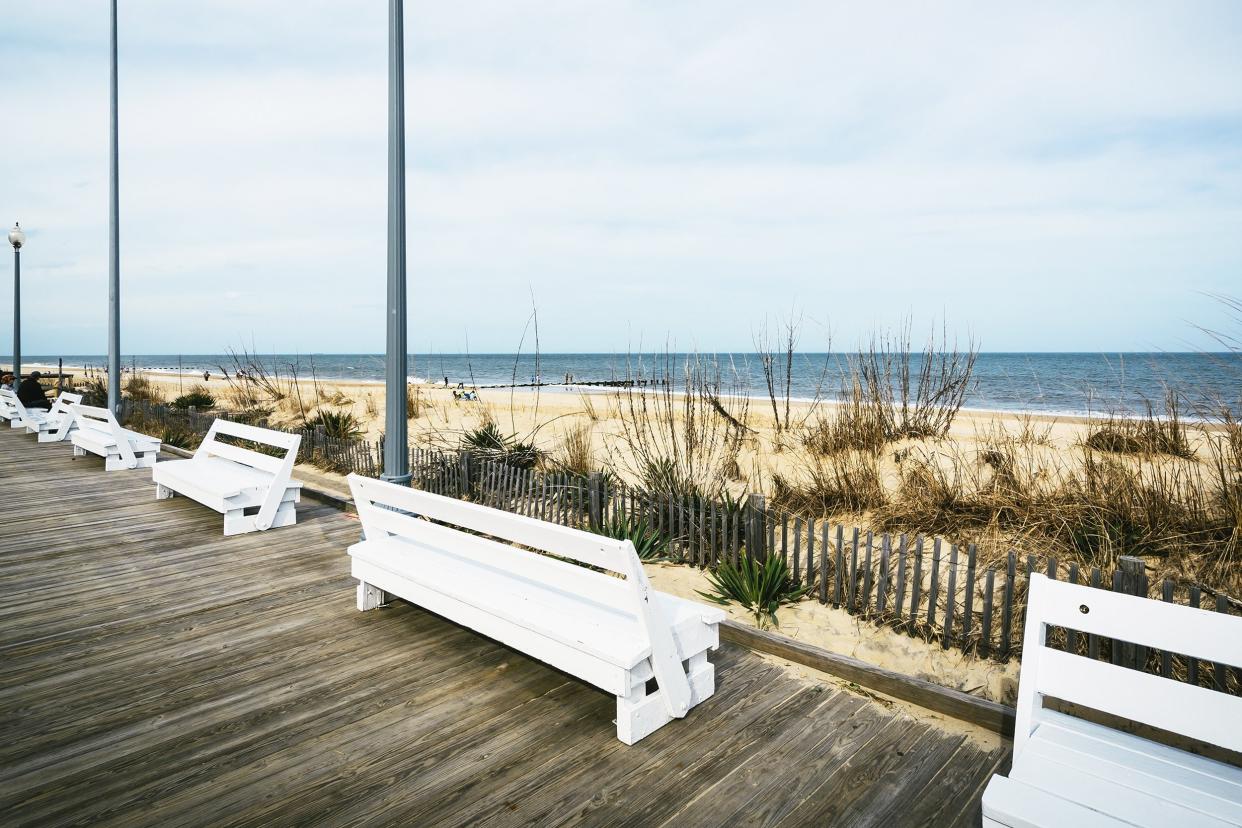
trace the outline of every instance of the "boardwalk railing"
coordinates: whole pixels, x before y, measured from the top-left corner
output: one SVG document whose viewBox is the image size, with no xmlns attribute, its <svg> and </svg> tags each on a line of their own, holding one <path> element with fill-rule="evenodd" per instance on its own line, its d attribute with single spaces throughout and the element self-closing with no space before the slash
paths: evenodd
<svg viewBox="0 0 1242 828">
<path fill-rule="evenodd" d="M 697 498 L 643 490 L 598 474 L 587 477 L 560 472 L 540 472 L 471 452 L 413 448 L 410 459 L 412 486 L 589 531 L 608 532 L 610 527 L 643 525 L 658 538 L 663 558 L 707 569 L 749 554 L 760 560 L 778 554 L 787 564 L 793 581 L 807 589 L 808 597 L 905 634 L 937 642 L 941 647 L 1000 661 L 1020 655 L 1028 578 L 1035 571 L 1056 579 L 1232 614 L 1242 614 L 1242 602 L 1199 584 L 1183 584 L 1170 579 L 1150 584 L 1141 559 L 1120 557 L 1115 568 L 1082 567 L 1078 563 L 1011 551 L 999 561 L 982 561 L 975 544 L 957 545 L 937 536 L 883 533 L 769 509 L 759 494 L 736 500 Z M 1242 670 L 1214 664 L 1063 630 L 1054 639 L 1068 650 L 1234 693 L 1242 687 Z M 382 441 L 329 439 L 320 429 L 303 429 L 298 460 L 339 472 L 378 476 L 382 470 Z M 127 400 L 122 413 L 138 424 L 202 436 L 216 415 Z"/>
</svg>

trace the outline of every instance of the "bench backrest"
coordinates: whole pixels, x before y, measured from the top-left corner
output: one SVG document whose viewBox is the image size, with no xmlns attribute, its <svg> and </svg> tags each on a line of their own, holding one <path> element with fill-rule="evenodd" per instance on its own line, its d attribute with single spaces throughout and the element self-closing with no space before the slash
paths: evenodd
<svg viewBox="0 0 1242 828">
<path fill-rule="evenodd" d="M 21 418 L 18 407 L 18 401 L 15 392 L 9 389 L 0 388 L 0 410 L 4 411 L 6 416 L 10 418 Z"/>
<path fill-rule="evenodd" d="M 508 541 L 628 577 L 633 570 L 636 557 L 631 542 L 613 539 L 465 501 L 357 475 L 349 475 L 349 481 L 355 504 L 368 539 L 392 535 L 414 537 L 426 524 L 415 515 Z"/>
<path fill-rule="evenodd" d="M 1242 751 L 1242 698 L 1047 647 L 1047 628 L 1052 625 L 1151 648 L 1234 666 L 1242 666 L 1242 618 L 1048 579 L 1033 573 L 1030 581 L 1014 741 L 1015 758 L 1041 720 L 1045 695 L 1235 751 Z"/>
<path fill-rule="evenodd" d="M 194 455 L 194 459 L 217 457 L 225 459 L 275 475 L 287 477 L 293 465 L 300 442 L 300 435 L 286 433 L 216 418 Z M 283 456 L 273 456 L 217 439 L 220 434 L 284 450 Z"/>
</svg>

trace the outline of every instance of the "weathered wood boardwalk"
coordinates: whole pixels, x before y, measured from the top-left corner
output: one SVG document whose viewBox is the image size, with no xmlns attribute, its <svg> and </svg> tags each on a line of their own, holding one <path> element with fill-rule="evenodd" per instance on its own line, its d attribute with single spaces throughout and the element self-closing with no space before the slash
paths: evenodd
<svg viewBox="0 0 1242 828">
<path fill-rule="evenodd" d="M 304 501 L 297 526 L 224 539 L 219 514 L 184 499 L 155 502 L 149 471 L 104 473 L 98 458 L 71 459 L 69 445 L 42 445 L 5 427 L 0 440 L 0 803 L 5 826 L 81 824 L 130 826 L 335 825 L 977 825 L 982 786 L 1008 756 L 859 696 L 796 678 L 747 651 L 726 644 L 716 654 L 719 692 L 683 721 L 672 723 L 631 748 L 615 739 L 613 698 L 542 664 L 406 604 L 367 614 L 356 612 L 345 547 L 358 537 L 358 523 L 336 511 Z"/>
</svg>

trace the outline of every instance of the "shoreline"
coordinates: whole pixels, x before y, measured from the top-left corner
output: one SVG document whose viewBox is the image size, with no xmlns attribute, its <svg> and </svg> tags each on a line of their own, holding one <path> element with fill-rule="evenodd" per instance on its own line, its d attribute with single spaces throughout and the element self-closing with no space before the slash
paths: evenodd
<svg viewBox="0 0 1242 828">
<path fill-rule="evenodd" d="M 1112 412 L 1106 409 L 1098 410 L 1045 409 L 1041 408 L 998 408 L 964 405 L 959 412 L 973 419 L 988 416 L 1033 418 L 1036 422 L 1085 424 L 1104 419 L 1143 419 L 1146 415 L 1136 412 Z M 557 383 L 504 385 L 461 383 L 469 390 L 536 395 L 546 392 L 557 396 L 585 394 L 603 396 L 622 394 L 630 390 L 627 386 L 613 386 Z M 323 375 L 317 375 L 313 378 L 299 376 L 299 381 L 312 385 L 317 382 L 322 386 L 382 390 L 385 386 L 384 379 L 364 379 Z M 189 386 L 204 383 L 202 373 L 185 369 L 146 367 L 138 366 L 137 373 L 151 375 L 164 380 L 179 380 Z M 441 382 L 410 375 L 406 383 L 416 388 L 449 392 L 458 386 L 455 382 L 446 386 Z M 814 405 L 839 406 L 841 401 L 823 398 L 791 397 L 789 402 L 801 408 Z M 719 397 L 734 400 L 746 399 L 753 403 L 766 403 L 770 398 L 764 395 L 722 393 Z M 57 365 L 36 362 L 24 365 L 24 372 L 38 370 L 46 374 L 55 374 Z M 1194 424 L 1211 424 L 1210 418 L 1185 414 L 1178 417 L 1183 421 Z M 209 384 L 228 383 L 227 378 L 217 369 L 210 372 Z M 85 373 L 86 365 L 66 364 L 62 371 L 66 373 Z M 658 390 L 661 386 L 645 386 L 638 389 Z M 1156 420 L 1166 420 L 1166 415 L 1156 414 Z M 124 373 L 132 373 L 132 368 L 122 366 Z M 101 369 L 92 365 L 93 372 L 101 374 Z M 673 395 L 680 396 L 685 392 L 674 390 Z"/>
</svg>

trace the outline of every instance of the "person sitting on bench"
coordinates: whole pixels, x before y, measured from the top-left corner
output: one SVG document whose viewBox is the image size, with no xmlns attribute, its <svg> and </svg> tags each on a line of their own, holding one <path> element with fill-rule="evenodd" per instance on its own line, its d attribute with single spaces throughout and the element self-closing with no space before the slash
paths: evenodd
<svg viewBox="0 0 1242 828">
<path fill-rule="evenodd" d="M 39 371 L 34 371 L 20 383 L 17 393 L 19 399 L 27 409 L 37 408 L 46 410 L 50 410 L 52 405 L 38 381 L 42 375 Z"/>
</svg>

